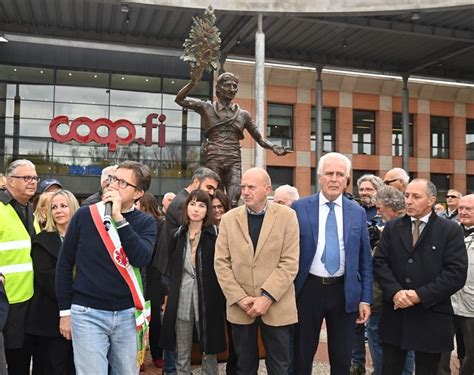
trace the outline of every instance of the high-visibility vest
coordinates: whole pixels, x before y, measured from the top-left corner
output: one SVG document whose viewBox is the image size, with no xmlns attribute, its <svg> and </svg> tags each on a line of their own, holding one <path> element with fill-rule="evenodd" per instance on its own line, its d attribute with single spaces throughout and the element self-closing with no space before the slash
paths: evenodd
<svg viewBox="0 0 474 375">
<path fill-rule="evenodd" d="M 5 277 L 5 289 L 10 304 L 23 302 L 31 298 L 34 292 L 33 285 L 33 266 L 31 256 L 31 239 L 29 234 L 14 208 L 9 204 L 6 205 L 0 202 L 0 271 Z"/>
</svg>

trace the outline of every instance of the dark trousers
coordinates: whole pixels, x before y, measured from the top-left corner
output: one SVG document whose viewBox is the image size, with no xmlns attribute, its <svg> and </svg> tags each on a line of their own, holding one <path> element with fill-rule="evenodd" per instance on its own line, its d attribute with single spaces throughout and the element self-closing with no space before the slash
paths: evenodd
<svg viewBox="0 0 474 375">
<path fill-rule="evenodd" d="M 474 318 L 466 317 L 456 315 L 454 316 L 455 322 L 456 332 L 462 332 L 462 336 L 465 349 L 465 355 L 461 366 L 459 371 L 459 375 L 470 375 L 474 374 Z"/>
<path fill-rule="evenodd" d="M 33 375 L 71 375 L 75 374 L 73 354 L 72 341 L 69 341 L 62 337 L 31 336 L 31 338 L 34 343 L 33 356 L 33 360 L 34 366 Z"/>
<path fill-rule="evenodd" d="M 8 367 L 8 375 L 30 375 L 30 365 L 32 354 L 31 347 L 24 347 L 16 349 L 5 349 L 5 355 Z"/>
<path fill-rule="evenodd" d="M 258 370 L 259 364 L 258 339 L 257 333 L 259 327 L 266 353 L 266 364 L 268 375 L 287 375 L 289 364 L 289 348 L 290 326 L 281 326 L 277 327 L 267 325 L 258 317 L 252 324 L 246 325 L 232 324 L 232 335 L 237 356 L 238 370 L 238 375 L 256 375 Z"/>
<path fill-rule="evenodd" d="M 151 306 L 151 318 L 149 328 L 149 337 L 150 351 L 153 361 L 163 358 L 163 350 L 159 344 L 160 340 L 161 326 L 161 313 L 162 305 L 157 301 L 152 301 Z"/>
<path fill-rule="evenodd" d="M 382 375 L 398 375 L 402 374 L 405 366 L 407 351 L 395 346 L 383 343 Z M 438 365 L 441 357 L 441 353 L 430 353 L 415 351 L 415 375 L 433 375 L 437 373 Z"/>
<path fill-rule="evenodd" d="M 236 354 L 232 336 L 232 324 L 227 321 L 226 320 L 228 350 L 228 356 L 226 366 L 226 374 L 229 375 L 237 375 L 238 373 L 237 360 L 237 356 Z"/>
<path fill-rule="evenodd" d="M 344 283 L 327 285 L 314 278 L 308 277 L 297 299 L 298 315 L 298 322 L 295 328 L 295 351 L 294 358 L 295 374 L 302 375 L 310 375 L 312 371 L 313 360 L 317 350 L 322 322 L 325 318 L 327 330 L 329 359 L 331 370 L 331 375 L 345 375 L 349 374 L 351 362 L 352 342 L 356 313 L 345 313 Z"/>
</svg>

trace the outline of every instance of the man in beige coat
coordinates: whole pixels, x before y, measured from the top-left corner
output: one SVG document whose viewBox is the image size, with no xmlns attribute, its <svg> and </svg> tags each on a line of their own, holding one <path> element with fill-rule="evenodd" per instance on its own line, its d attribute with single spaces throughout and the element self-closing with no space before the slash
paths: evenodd
<svg viewBox="0 0 474 375">
<path fill-rule="evenodd" d="M 299 247 L 299 229 L 295 211 L 285 206 L 268 202 L 267 198 L 271 191 L 270 178 L 266 171 L 260 168 L 253 168 L 244 173 L 241 183 L 241 192 L 245 204 L 230 211 L 224 215 L 220 224 L 220 232 L 216 243 L 215 268 L 218 279 L 227 301 L 227 317 L 232 327 L 232 335 L 238 359 L 238 373 L 248 375 L 257 374 L 258 362 L 257 329 L 259 326 L 266 351 L 266 365 L 269 374 L 287 374 L 289 362 L 290 325 L 297 323 L 297 314 L 293 281 L 298 271 Z"/>
</svg>

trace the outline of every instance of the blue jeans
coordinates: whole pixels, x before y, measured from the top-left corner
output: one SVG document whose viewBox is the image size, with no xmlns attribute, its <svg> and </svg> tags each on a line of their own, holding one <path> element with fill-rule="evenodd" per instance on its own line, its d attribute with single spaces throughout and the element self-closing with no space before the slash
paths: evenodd
<svg viewBox="0 0 474 375">
<path fill-rule="evenodd" d="M 163 369 L 163 374 L 166 375 L 173 375 L 177 373 L 176 366 L 176 352 L 167 350 L 163 350 L 163 358 L 164 362 Z"/>
<path fill-rule="evenodd" d="M 74 359 L 77 375 L 87 375 L 91 373 L 91 369 L 98 374 L 107 374 L 110 365 L 110 375 L 139 374 L 139 369 L 137 362 L 137 347 L 136 328 L 134 314 L 135 308 L 118 311 L 106 311 L 73 304 L 71 308 L 71 313 Z"/>
<path fill-rule="evenodd" d="M 365 345 L 365 325 L 356 323 L 354 329 L 353 341 L 351 362 L 355 364 L 361 365 L 365 367 L 366 358 Z"/>
<path fill-rule="evenodd" d="M 380 313 L 372 313 L 367 324 L 367 332 L 369 348 L 371 354 L 373 365 L 374 371 L 373 375 L 382 375 L 382 363 L 383 355 L 382 346 L 379 335 L 379 325 Z M 411 375 L 413 374 L 415 359 L 415 355 L 413 351 L 409 351 L 407 354 L 404 370 L 402 375 Z"/>
</svg>

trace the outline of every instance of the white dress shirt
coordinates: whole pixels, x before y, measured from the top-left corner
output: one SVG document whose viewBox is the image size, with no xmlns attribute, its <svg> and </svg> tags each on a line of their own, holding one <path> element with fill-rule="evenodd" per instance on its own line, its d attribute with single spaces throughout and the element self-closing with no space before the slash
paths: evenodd
<svg viewBox="0 0 474 375">
<path fill-rule="evenodd" d="M 314 258 L 309 272 L 314 275 L 322 277 L 336 277 L 344 275 L 345 265 L 345 255 L 343 235 L 343 221 L 342 198 L 342 194 L 333 202 L 335 203 L 334 208 L 337 225 L 337 231 L 339 240 L 340 254 L 340 266 L 338 271 L 333 275 L 329 274 L 321 260 L 325 245 L 325 228 L 328 214 L 330 210 L 328 205 L 326 203 L 330 201 L 320 192 L 319 195 L 319 218 L 318 241 Z"/>
<path fill-rule="evenodd" d="M 430 214 L 431 216 L 431 210 L 428 214 L 419 219 L 417 219 L 413 217 L 411 217 L 412 229 L 412 233 L 413 233 L 415 226 L 414 222 L 417 220 L 420 220 L 421 222 L 419 229 L 419 234 L 421 235 L 422 232 L 426 226 L 429 220 Z"/>
</svg>

